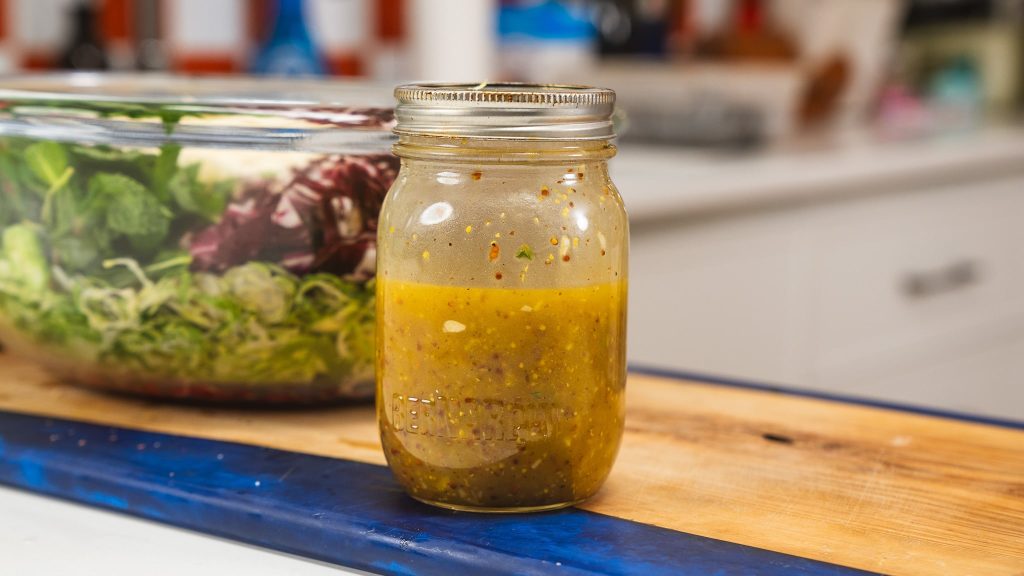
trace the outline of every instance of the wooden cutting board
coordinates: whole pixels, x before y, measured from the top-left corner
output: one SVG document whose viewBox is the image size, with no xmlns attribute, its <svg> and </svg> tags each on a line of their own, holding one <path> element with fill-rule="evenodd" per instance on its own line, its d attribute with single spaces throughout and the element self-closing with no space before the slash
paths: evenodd
<svg viewBox="0 0 1024 576">
<path fill-rule="evenodd" d="M 578 571 L 628 571 L 640 565 L 635 540 L 666 538 L 656 559 L 663 568 L 678 561 L 679 573 L 700 573 L 715 569 L 789 573 L 829 573 L 842 567 L 897 574 L 1024 574 L 1024 425 L 815 397 L 739 383 L 633 373 L 628 382 L 626 436 L 614 471 L 599 495 L 568 515 L 519 516 L 507 543 L 556 519 L 575 522 L 623 522 L 593 538 L 610 538 L 606 553 L 622 556 L 595 569 L 581 558 Z M 0 355 L 0 411 L 0 438 L 0 481 L 299 553 L 337 559 L 301 549 L 302 542 L 279 545 L 267 537 L 204 525 L 198 516 L 181 520 L 127 504 L 118 505 L 84 496 L 80 483 L 69 489 L 79 466 L 96 476 L 90 461 L 113 467 L 165 466 L 137 458 L 131 451 L 152 450 L 152 439 L 125 447 L 125 456 L 107 448 L 91 453 L 92 445 L 67 435 L 77 421 L 112 427 L 111 439 L 138 431 L 163 433 L 167 446 L 181 436 L 271 448 L 278 459 L 314 455 L 308 462 L 371 465 L 351 474 L 376 478 L 391 491 L 372 498 L 406 500 L 389 483 L 370 405 L 289 411 L 259 411 L 170 405 L 89 391 L 60 384 L 34 366 Z M 403 504 L 400 512 L 426 522 L 416 530 L 425 538 L 454 529 L 446 519 L 416 516 L 431 513 Z M 395 545 L 396 564 L 352 563 L 358 567 L 398 573 L 404 557 L 426 562 L 426 547 L 416 556 L 405 540 Z M 148 480 L 156 490 L 175 490 L 176 498 L 189 499 L 171 473 L 170 480 Z M 61 482 L 33 483 L 25 469 L 31 459 L 32 474 L 60 473 Z M 521 552 L 502 550 L 505 559 L 540 554 L 527 540 Z M 442 537 L 431 550 L 449 551 L 465 544 L 461 535 L 446 544 Z M 216 477 L 195 477 L 196 491 L 218 488 Z M 454 569 L 446 564 L 417 564 L 416 573 Z M 218 443 L 187 444 L 192 454 L 217 449 Z M 468 517 L 488 528 L 480 515 L 455 515 L 453 522 Z M 375 520 L 405 525 L 404 517 Z M 565 542 L 563 552 L 579 544 L 579 538 Z M 110 492 L 118 479 L 102 478 Z M 641 536 L 632 527 L 658 529 Z M 261 506 L 279 506 L 281 502 L 263 499 Z M 37 426 L 43 436 L 21 431 Z M 54 449 L 47 455 L 46 436 Z M 496 540 L 481 540 L 484 549 Z"/>
</svg>

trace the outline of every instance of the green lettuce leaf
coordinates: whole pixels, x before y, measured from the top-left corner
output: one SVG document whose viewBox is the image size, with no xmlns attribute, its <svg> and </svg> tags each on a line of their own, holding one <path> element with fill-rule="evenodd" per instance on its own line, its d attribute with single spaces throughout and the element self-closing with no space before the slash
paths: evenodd
<svg viewBox="0 0 1024 576">
<path fill-rule="evenodd" d="M 162 239 L 168 232 L 172 214 L 140 183 L 122 174 L 98 173 L 91 178 L 89 184 L 89 192 L 106 211 L 106 223 L 111 230 L 129 236 Z"/>
</svg>

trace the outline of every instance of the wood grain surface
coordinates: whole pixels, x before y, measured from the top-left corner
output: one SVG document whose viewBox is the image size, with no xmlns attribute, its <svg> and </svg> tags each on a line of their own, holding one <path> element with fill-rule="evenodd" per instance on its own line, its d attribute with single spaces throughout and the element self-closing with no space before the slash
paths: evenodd
<svg viewBox="0 0 1024 576">
<path fill-rule="evenodd" d="M 628 387 L 627 432 L 617 464 L 604 490 L 582 508 L 662 527 L 852 567 L 894 574 L 1024 574 L 1024 431 L 858 405 L 660 377 L 631 375 Z M 61 385 L 33 366 L 0 355 L 0 409 L 184 435 L 232 441 L 383 465 L 372 408 L 366 405 L 308 410 L 234 410 L 172 405 L 103 394 Z"/>
</svg>

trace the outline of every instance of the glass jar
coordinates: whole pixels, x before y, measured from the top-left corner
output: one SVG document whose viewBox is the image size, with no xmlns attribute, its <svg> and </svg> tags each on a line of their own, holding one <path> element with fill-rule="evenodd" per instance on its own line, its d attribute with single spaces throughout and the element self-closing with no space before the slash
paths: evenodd
<svg viewBox="0 0 1024 576">
<path fill-rule="evenodd" d="M 615 152 L 611 120 L 614 92 L 581 86 L 491 85 L 414 85 L 397 88 L 396 154 L 401 158 L 401 170 L 385 201 L 378 230 L 377 339 L 377 410 L 383 446 L 393 472 L 412 497 L 431 504 L 460 510 L 514 512 L 554 509 L 580 502 L 597 492 L 613 465 L 623 430 L 624 408 L 628 226 L 622 201 L 608 174 L 607 161 Z"/>
</svg>

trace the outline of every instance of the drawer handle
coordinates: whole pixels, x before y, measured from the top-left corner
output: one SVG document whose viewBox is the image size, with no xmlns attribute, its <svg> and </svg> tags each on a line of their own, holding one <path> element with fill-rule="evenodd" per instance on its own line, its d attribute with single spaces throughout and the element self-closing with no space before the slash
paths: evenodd
<svg viewBox="0 0 1024 576">
<path fill-rule="evenodd" d="M 934 270 L 911 272 L 906 275 L 902 283 L 903 292 L 907 297 L 915 299 L 925 298 L 964 289 L 977 283 L 980 277 L 978 264 L 976 260 L 965 259 L 956 261 L 940 268 Z"/>
</svg>

